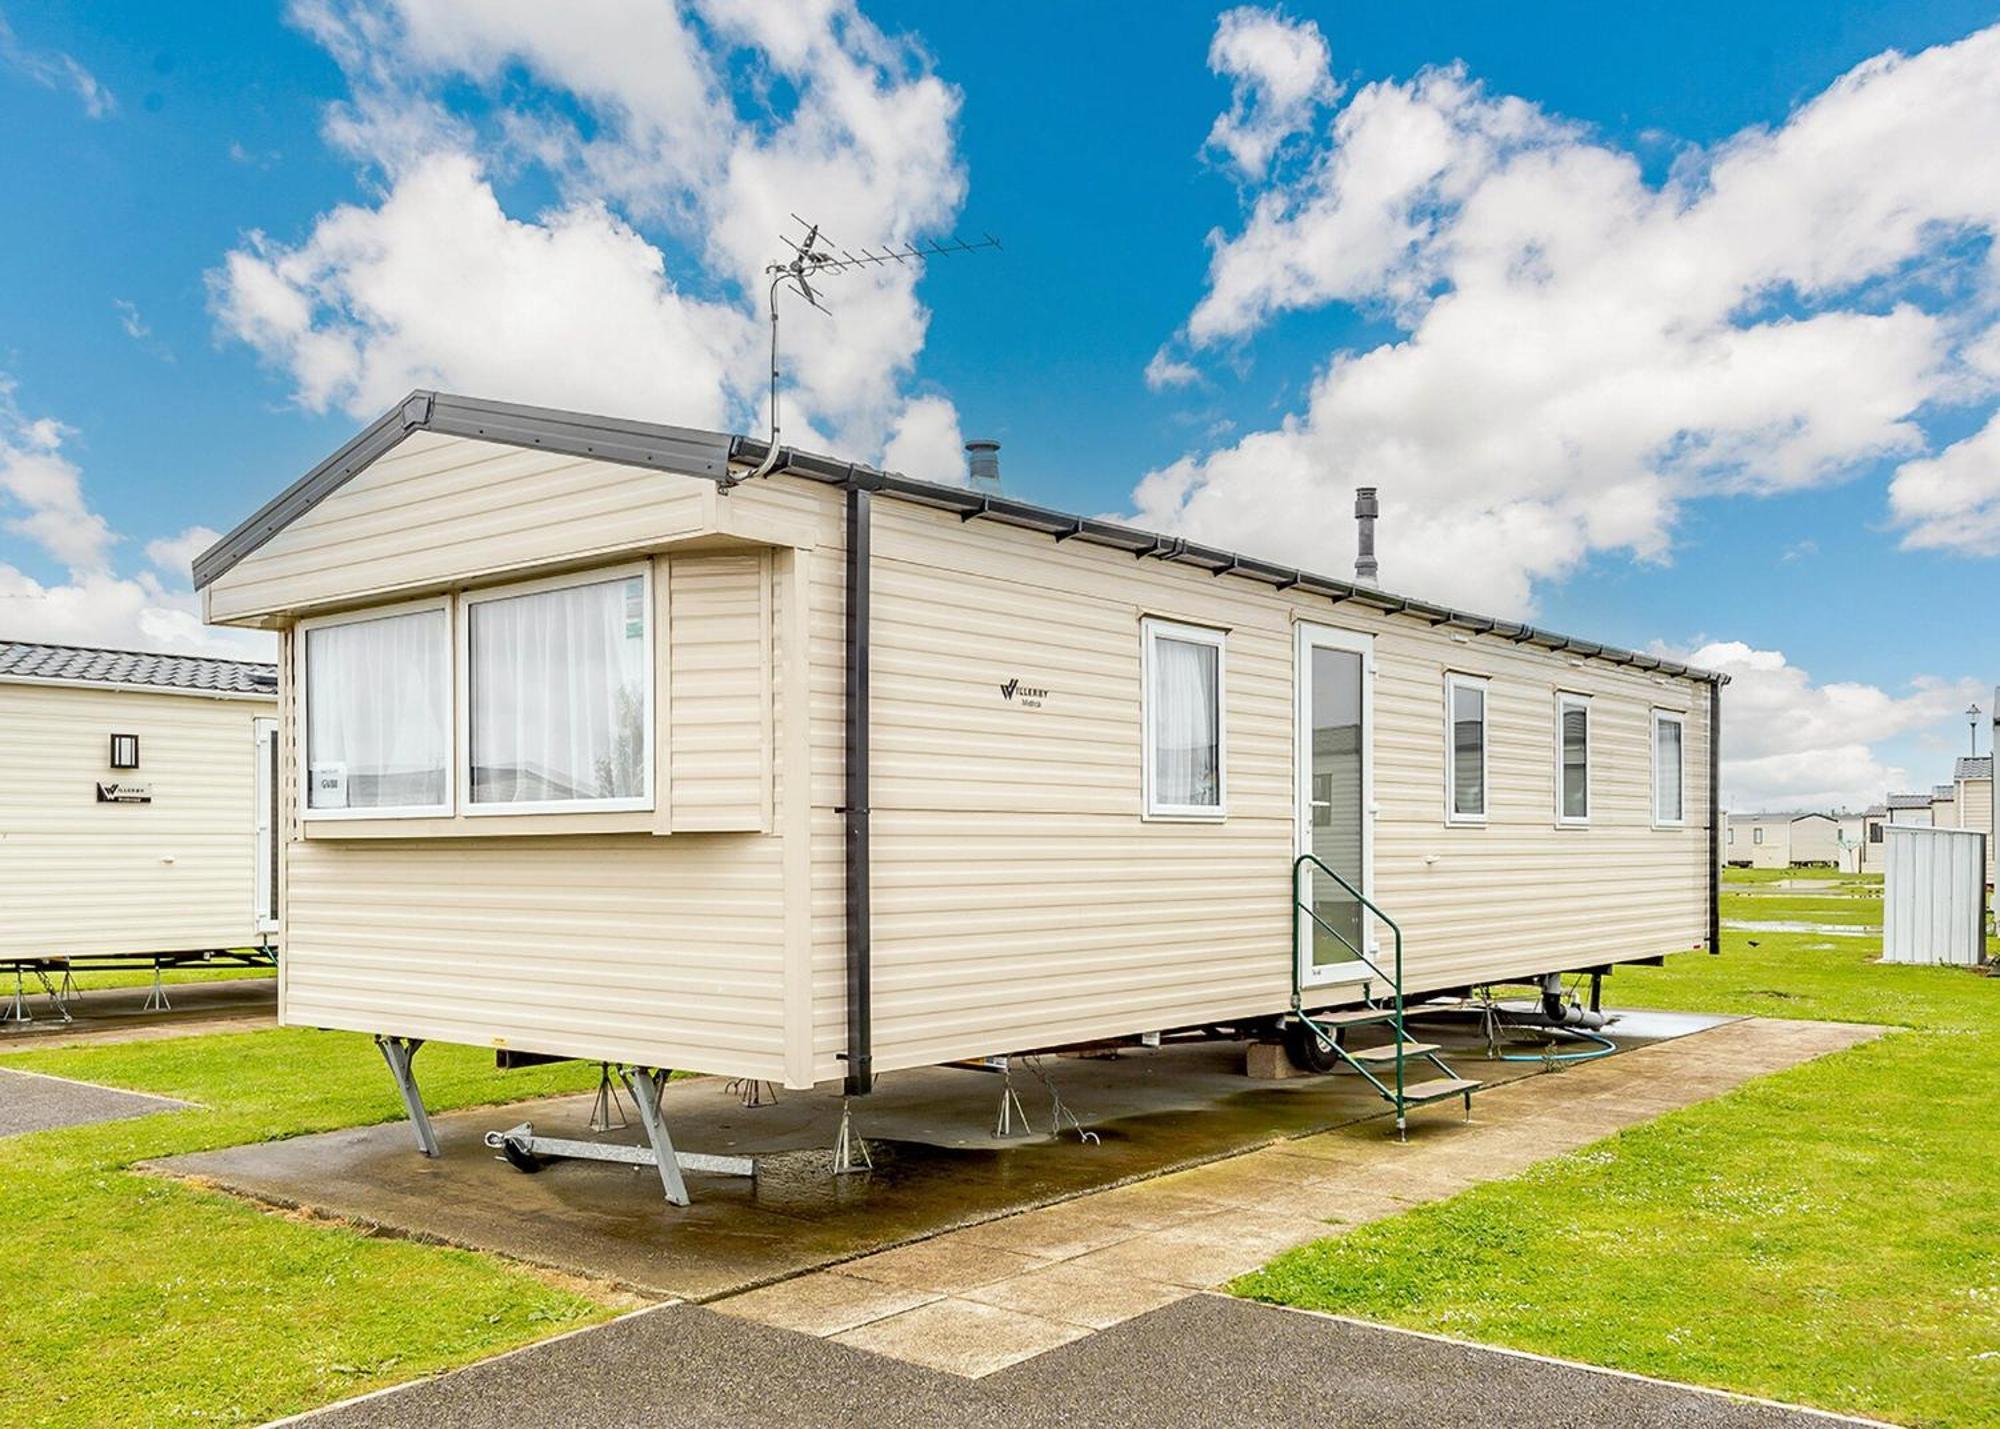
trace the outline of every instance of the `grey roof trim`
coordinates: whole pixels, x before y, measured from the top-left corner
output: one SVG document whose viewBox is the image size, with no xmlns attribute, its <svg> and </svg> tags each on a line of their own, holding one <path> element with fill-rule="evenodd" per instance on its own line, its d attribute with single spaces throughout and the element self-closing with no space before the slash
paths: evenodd
<svg viewBox="0 0 2000 1429">
<path fill-rule="evenodd" d="M 1728 683 L 1729 676 L 1658 657 L 1438 605 L 1173 537 L 959 488 L 925 482 L 784 447 L 780 452 L 779 469 L 830 485 L 853 486 L 959 514 L 963 520 L 987 519 L 1048 534 L 1059 541 L 1076 540 L 1126 552 L 1140 559 L 1156 559 L 1197 566 L 1217 576 L 1228 574 L 1259 581 L 1279 590 L 1295 588 L 1339 602 L 1351 601 L 1386 613 L 1407 614 L 1436 626 L 1448 626 L 1473 634 L 1489 634 L 1549 650 L 1716 684 Z M 768 448 L 765 442 L 740 436 L 732 439 L 731 460 L 741 464 L 760 463 Z"/>
<path fill-rule="evenodd" d="M 197 590 L 212 582 L 411 433 L 421 430 L 570 453 L 724 481 L 732 463 L 760 463 L 769 444 L 751 438 L 419 390 L 405 399 L 196 559 L 193 574 Z M 984 519 L 1127 552 L 1138 559 L 1159 559 L 1313 594 L 1476 634 L 1488 634 L 1556 652 L 1717 684 L 1729 682 L 1723 674 L 1522 624 L 1479 615 L 1124 525 L 911 478 L 786 447 L 780 449 L 778 469 L 827 484 L 863 489 L 957 513 L 964 520 Z"/>
<path fill-rule="evenodd" d="M 412 433 L 424 430 L 637 465 L 720 480 L 727 471 L 729 437 L 696 430 L 417 390 L 225 536 L 193 562 L 193 583 L 198 590 L 215 580 Z"/>
<path fill-rule="evenodd" d="M 1928 808 L 1932 801 L 1932 796 L 1928 794 L 1905 793 L 1888 795 L 1887 808 L 1891 810 Z"/>
</svg>

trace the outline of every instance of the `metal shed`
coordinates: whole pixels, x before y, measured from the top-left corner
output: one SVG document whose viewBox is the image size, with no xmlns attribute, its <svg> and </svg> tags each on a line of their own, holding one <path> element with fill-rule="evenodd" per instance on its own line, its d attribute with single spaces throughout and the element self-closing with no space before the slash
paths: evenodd
<svg viewBox="0 0 2000 1429">
<path fill-rule="evenodd" d="M 1887 830 L 1884 923 L 1884 961 L 1908 963 L 1974 965 L 1985 957 L 1984 873 L 1987 836 L 1980 831 L 1916 826 L 1892 826 Z"/>
</svg>

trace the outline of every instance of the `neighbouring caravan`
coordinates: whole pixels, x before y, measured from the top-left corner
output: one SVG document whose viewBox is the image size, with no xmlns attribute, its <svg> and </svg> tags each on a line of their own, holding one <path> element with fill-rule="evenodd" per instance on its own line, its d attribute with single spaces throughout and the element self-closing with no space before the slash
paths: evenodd
<svg viewBox="0 0 2000 1429">
<path fill-rule="evenodd" d="M 1765 869 L 1787 868 L 1792 863 L 1791 844 L 1792 823 L 1796 816 L 1790 813 L 1728 814 L 1725 835 L 1726 862 L 1734 866 Z"/>
<path fill-rule="evenodd" d="M 273 946 L 277 929 L 275 811 L 277 673 L 269 664 L 0 641 L 0 961 L 15 969 L 90 959 L 151 957 Z"/>
<path fill-rule="evenodd" d="M 1994 802 L 1993 757 L 1989 756 L 1960 757 L 1956 762 L 1954 776 L 1959 827 L 1987 834 L 1985 881 L 1990 888 L 1995 880 Z"/>
<path fill-rule="evenodd" d="M 194 565 L 210 621 L 280 632 L 283 814 L 284 1022 L 807 1085 L 843 1078 L 854 1092 L 896 1069 L 1184 1029 L 1270 1031 L 1303 1010 L 1385 1002 L 1395 940 L 1340 879 L 1402 926 L 1404 996 L 1642 960 L 1715 942 L 1718 847 L 1713 754 L 1720 676 L 1115 524 L 717 434 L 417 392 L 205 553 Z"/>
<path fill-rule="evenodd" d="M 1865 873 L 1881 873 L 1885 863 L 1885 831 L 1888 825 L 1890 812 L 1886 804 L 1869 807 L 1862 816 L 1861 871 Z"/>
</svg>

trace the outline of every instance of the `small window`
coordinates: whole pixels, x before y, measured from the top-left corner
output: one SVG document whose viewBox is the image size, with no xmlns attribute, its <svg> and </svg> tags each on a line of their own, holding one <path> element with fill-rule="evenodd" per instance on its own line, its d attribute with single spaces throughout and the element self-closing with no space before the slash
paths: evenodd
<svg viewBox="0 0 2000 1429">
<path fill-rule="evenodd" d="M 1144 806 L 1148 816 L 1221 817 L 1225 810 L 1225 750 L 1222 693 L 1224 686 L 1224 637 L 1221 631 L 1148 620 L 1142 625 Z"/>
<path fill-rule="evenodd" d="M 301 627 L 307 783 L 305 817 L 398 817 L 450 814 L 452 756 L 449 615 L 441 600 L 423 606 L 310 622 Z"/>
<path fill-rule="evenodd" d="M 641 567 L 607 578 L 599 574 L 464 597 L 469 776 L 467 813 L 646 810 L 652 806 L 652 634 L 648 573 Z"/>
<path fill-rule="evenodd" d="M 112 734 L 110 738 L 109 767 L 115 770 L 134 770 L 140 768 L 139 737 L 132 734 Z"/>
<path fill-rule="evenodd" d="M 1765 840 L 1765 830 L 1761 827 L 1755 827 L 1752 831 L 1752 842 L 1756 845 L 1762 845 Z"/>
<path fill-rule="evenodd" d="M 1556 702 L 1557 746 L 1556 750 L 1557 820 L 1563 824 L 1582 824 L 1588 821 L 1590 813 L 1589 765 L 1590 761 L 1589 698 L 1581 694 L 1559 693 Z"/>
<path fill-rule="evenodd" d="M 1868 835 L 1870 843 L 1880 843 L 1884 842 L 1883 824 L 1879 823 L 1871 823 L 1868 827 Z"/>
<path fill-rule="evenodd" d="M 1460 674 L 1445 675 L 1445 699 L 1447 715 L 1446 804 L 1448 823 L 1484 823 L 1487 812 L 1487 680 Z"/>
<path fill-rule="evenodd" d="M 1676 713 L 1656 710 L 1653 715 L 1653 818 L 1655 825 L 1669 827 L 1683 825 L 1685 821 L 1684 754 L 1684 717 Z"/>
</svg>

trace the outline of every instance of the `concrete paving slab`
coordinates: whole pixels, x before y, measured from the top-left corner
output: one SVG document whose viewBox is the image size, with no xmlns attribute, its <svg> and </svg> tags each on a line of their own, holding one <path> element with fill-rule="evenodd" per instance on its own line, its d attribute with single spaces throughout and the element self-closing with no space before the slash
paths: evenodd
<svg viewBox="0 0 2000 1429">
<path fill-rule="evenodd" d="M 716 1302 L 720 1312 L 811 1335 L 832 1336 L 870 1322 L 898 1314 L 943 1297 L 939 1292 L 850 1276 L 837 1271 L 820 1271 Z"/>
<path fill-rule="evenodd" d="M 1082 1327 L 969 1300 L 947 1299 L 834 1336 L 842 1344 L 970 1379 L 979 1378 L 1061 1346 L 1088 1333 Z"/>
<path fill-rule="evenodd" d="M 1077 1429 L 1204 1429 L 1220 1423 L 1254 1423 L 1266 1429 L 1476 1429 L 1519 1424 L 1549 1429 L 1819 1429 L 1865 1422 L 1423 1337 L 1209 1295 L 1196 1295 L 976 1379 L 679 1304 L 650 1311 L 398 1390 L 331 1407 L 304 1419 L 317 1429 L 639 1429 L 805 1429 L 809 1426 L 868 1425 L 872 1429 L 1003 1429 L 1062 1424 Z"/>
<path fill-rule="evenodd" d="M 1188 1287 L 1141 1279 L 1127 1274 L 1106 1274 L 1074 1263 L 1049 1265 L 965 1292 L 959 1297 L 1098 1331 L 1163 1306 L 1195 1292 Z"/>
<path fill-rule="evenodd" d="M 130 1118 L 186 1109 L 192 1104 L 183 1101 L 17 1070 L 0 1069 L 0 1137 Z"/>
</svg>

